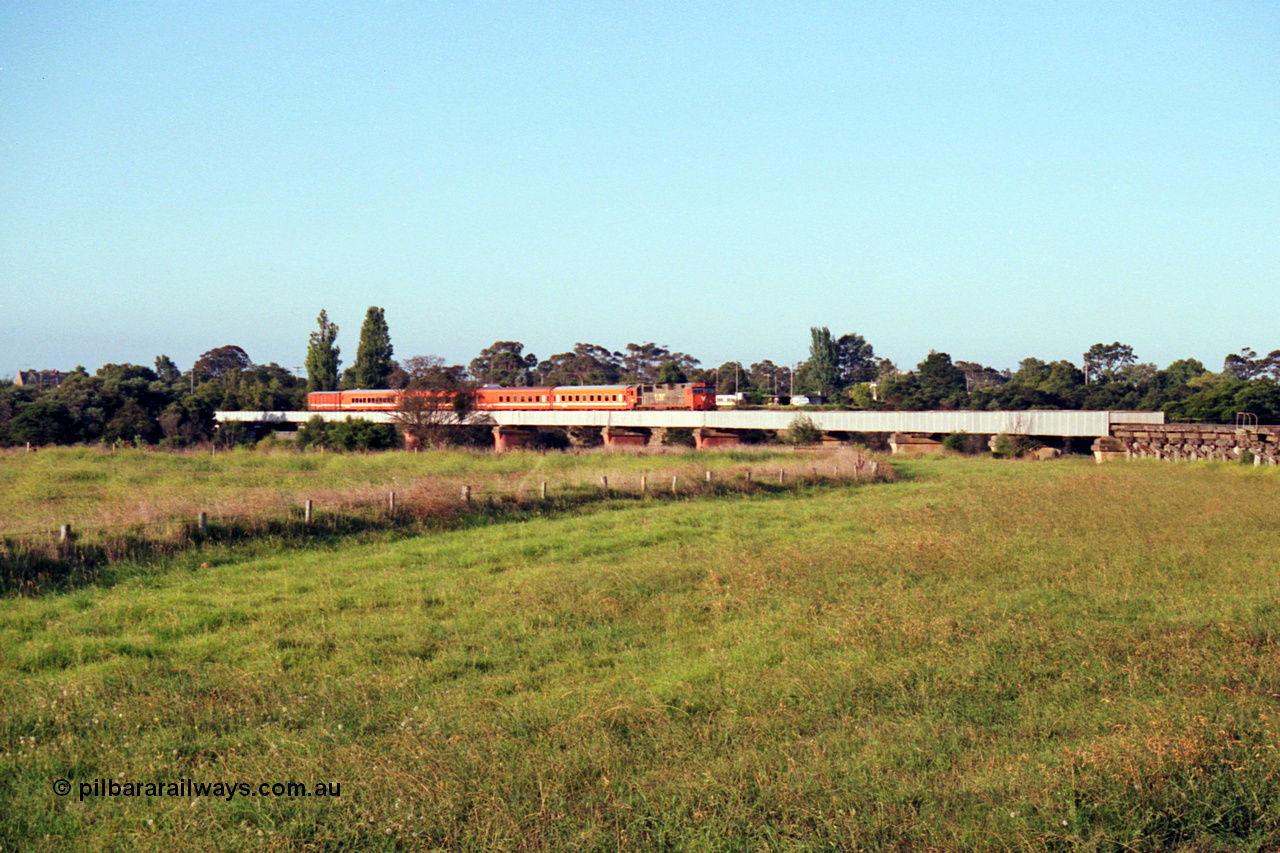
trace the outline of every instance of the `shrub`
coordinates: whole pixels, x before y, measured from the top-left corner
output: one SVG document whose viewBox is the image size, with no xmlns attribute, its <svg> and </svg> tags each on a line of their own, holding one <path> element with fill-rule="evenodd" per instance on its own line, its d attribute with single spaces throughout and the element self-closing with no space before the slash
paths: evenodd
<svg viewBox="0 0 1280 853">
<path fill-rule="evenodd" d="M 945 449 L 952 452 L 961 453 L 967 453 L 969 434 L 963 431 L 958 431 L 948 435 L 943 439 L 942 444 Z"/>
<path fill-rule="evenodd" d="M 305 448 L 314 446 L 321 447 L 325 446 L 327 442 L 328 424 L 321 416 L 317 415 L 299 426 L 295 439 L 296 447 Z"/>
<path fill-rule="evenodd" d="M 820 442 L 823 434 L 820 428 L 807 415 L 797 415 L 790 423 L 788 429 L 788 441 L 793 444 L 810 444 Z"/>
<path fill-rule="evenodd" d="M 367 450 L 386 449 L 395 446 L 398 435 L 391 425 L 374 423 L 368 420 L 347 418 L 347 420 L 330 424 L 327 431 L 328 445 L 345 450 Z"/>
<path fill-rule="evenodd" d="M 275 431 L 271 431 L 256 442 L 255 449 L 265 451 L 282 449 L 290 446 L 290 442 L 279 437 Z"/>
<path fill-rule="evenodd" d="M 992 452 L 996 458 L 1018 458 L 1042 445 L 1028 436 L 1019 434 L 1001 434 L 996 437 Z"/>
</svg>

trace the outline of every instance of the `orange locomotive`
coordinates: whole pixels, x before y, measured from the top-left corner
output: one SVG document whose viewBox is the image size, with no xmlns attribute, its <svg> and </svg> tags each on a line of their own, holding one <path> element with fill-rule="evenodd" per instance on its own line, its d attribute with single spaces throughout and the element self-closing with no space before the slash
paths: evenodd
<svg viewBox="0 0 1280 853">
<path fill-rule="evenodd" d="M 715 390 L 702 383 L 657 384 L 512 388 L 489 386 L 475 390 L 476 409 L 482 411 L 523 410 L 556 411 L 595 410 L 682 410 L 711 411 L 716 409 Z M 318 412 L 398 411 L 401 407 L 402 395 L 409 392 L 398 390 L 350 390 L 327 392 L 313 392 L 308 395 L 308 410 Z M 440 394 L 441 409 L 447 407 L 450 401 Z"/>
</svg>

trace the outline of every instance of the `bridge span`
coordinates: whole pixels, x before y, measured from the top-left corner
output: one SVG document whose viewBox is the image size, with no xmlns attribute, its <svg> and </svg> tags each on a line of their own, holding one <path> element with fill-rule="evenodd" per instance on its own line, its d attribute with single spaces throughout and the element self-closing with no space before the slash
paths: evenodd
<svg viewBox="0 0 1280 853">
<path fill-rule="evenodd" d="M 658 429 L 692 429 L 700 447 L 736 443 L 745 431 L 785 432 L 797 418 L 804 417 L 826 435 L 839 439 L 855 432 L 929 436 L 963 432 L 974 435 L 1020 435 L 1067 438 L 1099 438 L 1113 435 L 1119 425 L 1164 425 L 1163 412 L 1071 411 L 888 411 L 742 410 L 733 409 L 718 411 L 489 411 L 480 413 L 485 424 L 493 425 L 497 450 L 521 446 L 521 437 L 543 427 L 600 427 L 608 444 L 645 444 Z M 240 422 L 282 426 L 299 424 L 317 416 L 329 421 L 341 421 L 353 416 L 380 423 L 395 423 L 394 412 L 233 412 L 216 412 L 219 423 Z"/>
</svg>

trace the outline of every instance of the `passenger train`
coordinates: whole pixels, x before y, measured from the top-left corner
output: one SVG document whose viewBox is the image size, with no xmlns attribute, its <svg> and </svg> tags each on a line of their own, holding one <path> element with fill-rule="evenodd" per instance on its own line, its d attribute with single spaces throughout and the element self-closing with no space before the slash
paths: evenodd
<svg viewBox="0 0 1280 853">
<path fill-rule="evenodd" d="M 475 409 L 481 411 L 527 410 L 544 411 L 617 410 L 679 410 L 712 411 L 716 409 L 716 390 L 703 383 L 538 387 L 525 388 L 488 386 L 475 390 Z M 432 393 L 394 390 L 352 390 L 309 393 L 307 410 L 315 412 L 399 411 L 405 393 L 432 397 Z M 453 399 L 448 394 L 437 394 L 439 408 L 449 408 Z"/>
</svg>

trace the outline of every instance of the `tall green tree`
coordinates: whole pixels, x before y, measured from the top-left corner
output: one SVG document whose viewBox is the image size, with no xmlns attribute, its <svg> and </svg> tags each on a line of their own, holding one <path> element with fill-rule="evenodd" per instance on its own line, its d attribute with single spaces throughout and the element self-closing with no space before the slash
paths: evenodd
<svg viewBox="0 0 1280 853">
<path fill-rule="evenodd" d="M 340 349 L 335 343 L 339 329 L 336 324 L 329 322 L 326 311 L 322 309 L 317 320 L 319 328 L 311 333 L 305 362 L 307 373 L 307 392 L 337 390 L 339 379 Z"/>
<path fill-rule="evenodd" d="M 249 368 L 253 363 L 247 354 L 241 347 L 234 345 L 226 345 L 205 352 L 195 363 L 192 368 L 197 381 L 209 379 L 217 379 Z"/>
<path fill-rule="evenodd" d="M 392 359 L 393 350 L 383 308 L 371 305 L 367 311 L 361 330 L 355 362 L 350 369 L 348 379 L 351 387 L 371 389 L 387 387 L 386 380 L 395 368 Z"/>
<path fill-rule="evenodd" d="M 966 378 L 964 372 L 954 365 L 949 354 L 933 351 L 918 365 L 916 373 L 920 387 L 920 397 L 916 406 L 921 409 L 945 408 L 949 409 L 963 407 L 966 390 Z"/>
<path fill-rule="evenodd" d="M 497 341 L 491 346 L 481 351 L 478 357 L 469 362 L 468 371 L 471 378 L 481 385 L 492 384 L 507 387 L 520 387 L 529 385 L 533 370 L 537 365 L 538 361 L 535 354 L 523 354 L 524 344 L 514 341 Z"/>
<path fill-rule="evenodd" d="M 726 361 L 713 372 L 711 381 L 717 394 L 735 394 L 746 390 L 750 380 L 750 373 L 738 362 L 730 362 Z"/>
<path fill-rule="evenodd" d="M 688 377 L 677 361 L 671 360 L 664 362 L 659 370 L 656 380 L 657 383 L 683 383 L 688 381 Z"/>
<path fill-rule="evenodd" d="M 842 388 L 841 379 L 840 354 L 836 343 L 827 327 L 811 327 L 811 336 L 810 357 L 803 369 L 806 391 L 815 391 L 825 395 L 832 396 Z"/>
<path fill-rule="evenodd" d="M 181 377 L 181 371 L 168 355 L 160 354 L 155 361 L 155 372 L 159 380 L 168 383 L 173 383 L 178 381 Z"/>
<path fill-rule="evenodd" d="M 1115 342 L 1111 344 L 1096 343 L 1084 355 L 1084 373 L 1087 381 L 1095 381 L 1102 378 L 1114 379 L 1118 371 L 1125 366 L 1137 362 L 1131 346 Z"/>
<path fill-rule="evenodd" d="M 537 370 L 540 376 L 539 384 L 550 385 L 567 385 L 610 384 L 619 380 L 621 355 L 601 346 L 578 342 L 572 352 L 557 354 L 538 364 Z"/>
<path fill-rule="evenodd" d="M 786 394 L 790 393 L 791 377 L 791 369 L 786 366 L 778 366 L 768 359 L 752 364 L 749 370 L 750 382 L 754 389 L 766 394 Z"/>
<path fill-rule="evenodd" d="M 872 345 L 866 341 L 864 337 L 855 333 L 842 335 L 835 343 L 837 358 L 840 370 L 840 382 L 843 387 L 859 383 L 875 381 L 877 364 Z"/>
</svg>

